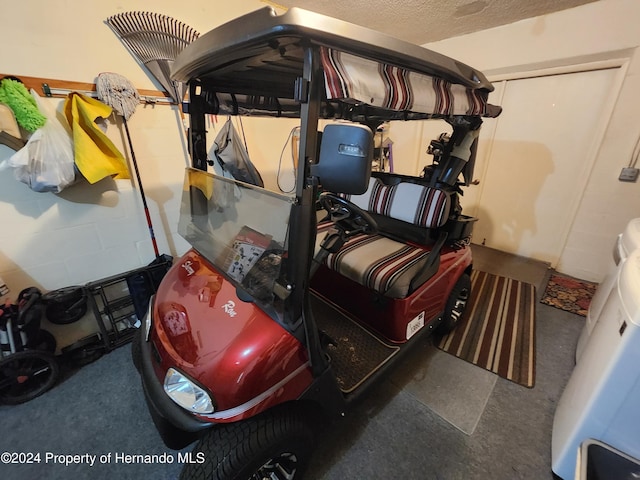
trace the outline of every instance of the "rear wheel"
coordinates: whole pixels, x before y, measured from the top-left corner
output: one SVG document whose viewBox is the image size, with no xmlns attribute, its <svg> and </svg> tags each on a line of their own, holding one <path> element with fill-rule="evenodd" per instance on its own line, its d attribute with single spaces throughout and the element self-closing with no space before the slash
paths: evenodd
<svg viewBox="0 0 640 480">
<path fill-rule="evenodd" d="M 56 359 L 49 353 L 34 350 L 14 353 L 0 360 L 0 403 L 11 404 L 18 404 L 26 402 L 42 394 L 54 386 L 59 376 L 59 367 Z"/>
<path fill-rule="evenodd" d="M 244 421 L 217 426 L 208 431 L 196 445 L 192 453 L 192 462 L 185 465 L 180 476 L 180 480 L 195 480 L 214 479 L 218 480 L 253 479 L 292 480 L 301 478 L 310 458 L 313 446 L 313 431 L 300 414 L 282 411 L 267 413 Z"/>
<path fill-rule="evenodd" d="M 445 310 L 442 321 L 438 329 L 439 332 L 445 334 L 451 332 L 459 323 L 465 310 L 470 297 L 471 287 L 471 280 L 469 275 L 465 273 L 458 280 L 454 286 L 446 304 Z"/>
</svg>

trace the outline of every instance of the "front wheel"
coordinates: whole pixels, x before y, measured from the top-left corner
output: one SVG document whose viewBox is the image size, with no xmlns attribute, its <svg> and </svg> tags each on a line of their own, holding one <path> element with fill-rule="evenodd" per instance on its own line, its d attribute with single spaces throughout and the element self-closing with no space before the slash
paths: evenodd
<svg viewBox="0 0 640 480">
<path fill-rule="evenodd" d="M 470 297 L 471 287 L 471 279 L 469 275 L 464 273 L 458 280 L 454 286 L 446 304 L 445 310 L 442 321 L 437 330 L 443 334 L 451 332 L 459 323 L 465 310 Z"/>
<path fill-rule="evenodd" d="M 60 374 L 58 362 L 52 355 L 44 351 L 26 350 L 6 356 L 0 360 L 0 403 L 14 405 L 26 402 L 44 393 L 55 385 Z"/>
<path fill-rule="evenodd" d="M 268 412 L 262 415 L 239 422 L 217 426 L 206 432 L 196 445 L 192 453 L 192 462 L 185 465 L 180 476 L 180 480 L 234 480 L 259 479 L 292 480 L 301 478 L 310 458 L 313 447 L 313 433 L 311 428 L 300 414 L 293 412 Z"/>
</svg>

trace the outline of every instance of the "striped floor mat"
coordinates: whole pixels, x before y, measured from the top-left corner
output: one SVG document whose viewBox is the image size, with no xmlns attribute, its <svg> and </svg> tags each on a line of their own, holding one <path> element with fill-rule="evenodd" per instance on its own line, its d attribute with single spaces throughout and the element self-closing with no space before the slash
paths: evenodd
<svg viewBox="0 0 640 480">
<path fill-rule="evenodd" d="M 446 352 L 497 374 L 502 377 L 527 387 L 533 387 L 535 382 L 535 287 L 530 284 L 480 271 L 473 271 L 472 276 L 472 293 L 464 315 L 456 329 L 439 340 L 438 347 Z"/>
</svg>

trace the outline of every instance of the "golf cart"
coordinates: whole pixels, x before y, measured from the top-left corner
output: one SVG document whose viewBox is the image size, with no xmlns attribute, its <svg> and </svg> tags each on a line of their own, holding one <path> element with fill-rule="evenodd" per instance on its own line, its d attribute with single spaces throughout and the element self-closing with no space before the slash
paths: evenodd
<svg viewBox="0 0 640 480">
<path fill-rule="evenodd" d="M 178 232 L 193 246 L 167 273 L 152 301 L 132 353 L 140 373 L 151 415 L 166 445 L 178 450 L 197 440 L 191 462 L 185 464 L 181 478 L 300 478 L 312 451 L 314 424 L 342 414 L 424 334 L 454 328 L 469 296 L 472 259 L 469 241 L 474 219 L 462 214 L 458 198 L 471 179 L 481 118 L 498 116 L 501 109 L 486 103 L 492 86 L 481 73 L 450 58 L 355 25 L 295 8 L 280 16 L 267 7 L 222 25 L 190 44 L 178 57 L 172 69 L 172 79 L 189 85 L 190 147 L 192 167 L 186 169 Z M 269 190 L 244 166 L 229 168 L 224 176 L 211 173 L 216 159 L 207 154 L 206 115 L 250 115 L 300 119 L 299 152 L 294 189 L 289 195 Z M 430 143 L 433 162 L 419 177 L 372 170 L 375 130 L 385 122 L 445 119 L 453 130 Z"/>
</svg>

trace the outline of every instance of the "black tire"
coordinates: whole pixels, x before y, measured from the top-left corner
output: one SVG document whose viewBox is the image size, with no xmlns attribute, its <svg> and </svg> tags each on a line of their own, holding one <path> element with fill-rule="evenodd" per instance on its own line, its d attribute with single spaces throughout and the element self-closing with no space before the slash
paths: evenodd
<svg viewBox="0 0 640 480">
<path fill-rule="evenodd" d="M 207 431 L 196 445 L 192 453 L 193 463 L 186 463 L 180 475 L 180 480 L 224 480 L 269 479 L 290 480 L 302 478 L 312 453 L 314 441 L 312 428 L 304 420 L 303 416 L 295 412 L 276 411 L 271 412 L 239 422 L 216 426 Z M 200 458 L 204 463 L 197 463 Z"/>
<path fill-rule="evenodd" d="M 105 346 L 102 340 L 98 334 L 93 334 L 63 348 L 61 352 L 66 359 L 71 362 L 74 366 L 79 367 L 87 365 L 100 358 L 105 352 Z"/>
<path fill-rule="evenodd" d="M 74 323 L 85 315 L 87 311 L 87 304 L 86 303 L 81 303 L 71 308 L 64 305 L 52 304 L 47 305 L 46 310 L 46 318 L 52 323 L 62 325 Z"/>
<path fill-rule="evenodd" d="M 83 317 L 87 311 L 87 299 L 85 291 L 83 287 L 66 287 L 43 294 L 42 298 L 46 305 L 46 309 L 45 313 L 48 320 L 52 323 L 61 325 L 73 323 Z"/>
<path fill-rule="evenodd" d="M 104 347 L 98 346 L 92 347 L 82 348 L 75 350 L 67 355 L 66 358 L 76 367 L 80 367 L 85 366 L 99 359 L 103 356 L 105 352 Z"/>
<path fill-rule="evenodd" d="M 0 359 L 0 403 L 13 405 L 27 402 L 44 393 L 54 386 L 58 379 L 60 372 L 58 362 L 51 354 L 41 351 L 32 350 L 19 352 Z"/>
<path fill-rule="evenodd" d="M 466 308 L 471 292 L 471 279 L 469 275 L 464 273 L 455 284 L 447 301 L 442 321 L 438 328 L 438 333 L 446 334 L 452 331 L 459 323 Z"/>
<path fill-rule="evenodd" d="M 66 287 L 48 292 L 42 295 L 42 300 L 47 303 L 62 304 L 71 304 L 76 302 L 83 298 L 85 295 L 83 287 L 79 286 L 73 286 L 71 287 Z"/>
<path fill-rule="evenodd" d="M 139 328 L 134 334 L 132 339 L 131 348 L 131 354 L 132 362 L 139 373 L 141 371 L 142 359 L 142 354 L 140 342 L 141 342 L 141 337 L 142 333 Z"/>
</svg>

